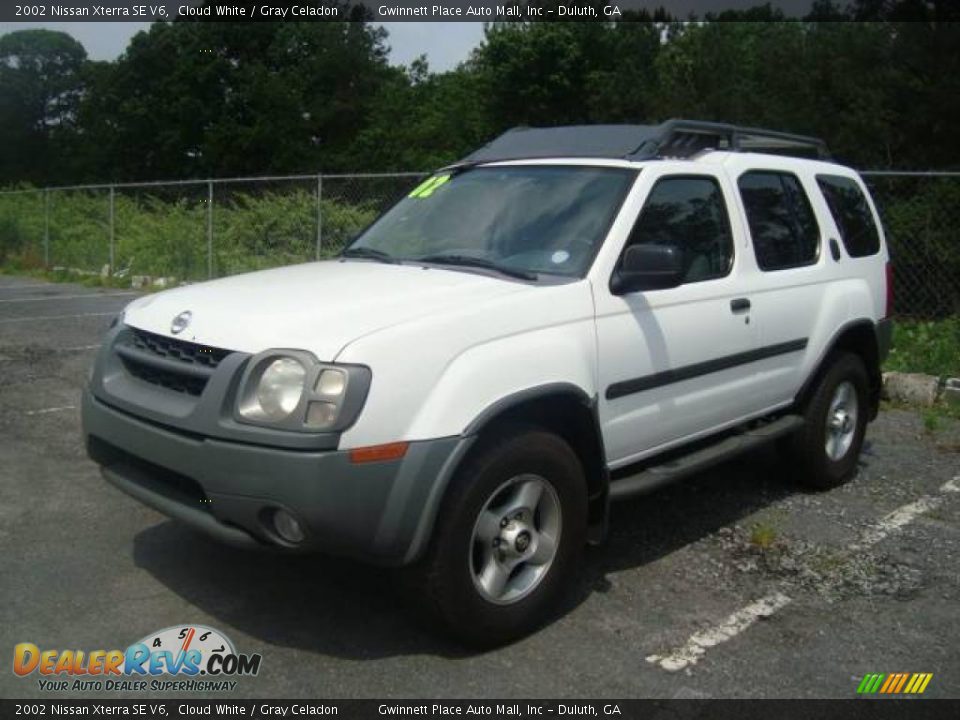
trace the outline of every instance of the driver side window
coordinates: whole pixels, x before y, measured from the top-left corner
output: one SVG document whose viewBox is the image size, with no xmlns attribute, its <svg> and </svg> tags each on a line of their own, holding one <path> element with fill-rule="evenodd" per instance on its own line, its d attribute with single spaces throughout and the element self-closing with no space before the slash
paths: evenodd
<svg viewBox="0 0 960 720">
<path fill-rule="evenodd" d="M 684 270 L 684 283 L 693 283 L 723 277 L 731 271 L 733 257 L 733 242 L 728 215 L 722 192 L 716 179 L 705 176 L 673 176 L 659 179 L 650 192 L 627 241 L 627 246 L 638 244 L 673 245 L 680 251 Z"/>
</svg>

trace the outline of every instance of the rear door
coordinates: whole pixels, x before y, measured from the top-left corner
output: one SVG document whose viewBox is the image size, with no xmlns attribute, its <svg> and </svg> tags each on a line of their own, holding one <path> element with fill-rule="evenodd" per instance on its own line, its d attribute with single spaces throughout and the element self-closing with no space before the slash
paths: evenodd
<svg viewBox="0 0 960 720">
<path fill-rule="evenodd" d="M 754 390 L 764 406 L 789 404 L 802 383 L 809 360 L 808 348 L 828 328 L 840 327 L 844 319 L 833 314 L 842 308 L 842 303 L 831 302 L 826 294 L 840 289 L 830 284 L 839 277 L 839 268 L 826 244 L 813 202 L 815 188 L 813 175 L 782 160 L 771 159 L 763 164 L 743 164 L 733 177 L 749 233 L 752 253 L 745 272 L 753 289 L 752 305 L 758 332 L 758 361 L 753 368 L 757 374 Z"/>
</svg>

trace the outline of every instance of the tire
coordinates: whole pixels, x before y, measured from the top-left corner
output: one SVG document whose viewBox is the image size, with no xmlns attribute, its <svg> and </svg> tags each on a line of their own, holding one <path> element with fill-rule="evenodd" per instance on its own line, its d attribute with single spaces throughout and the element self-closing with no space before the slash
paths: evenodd
<svg viewBox="0 0 960 720">
<path fill-rule="evenodd" d="M 587 515 L 587 489 L 582 465 L 573 450 L 558 436 L 536 428 L 518 427 L 504 430 L 484 442 L 455 475 L 440 509 L 431 545 L 413 575 L 419 587 L 418 601 L 426 595 L 428 613 L 455 639 L 475 647 L 499 646 L 530 633 L 546 620 L 578 571 L 586 537 Z"/>
<path fill-rule="evenodd" d="M 836 353 L 819 379 L 804 411 L 805 425 L 786 444 L 797 482 L 814 490 L 825 490 L 839 486 L 855 474 L 866 429 L 868 414 L 868 381 L 864 364 L 858 356 L 850 353 Z"/>
</svg>

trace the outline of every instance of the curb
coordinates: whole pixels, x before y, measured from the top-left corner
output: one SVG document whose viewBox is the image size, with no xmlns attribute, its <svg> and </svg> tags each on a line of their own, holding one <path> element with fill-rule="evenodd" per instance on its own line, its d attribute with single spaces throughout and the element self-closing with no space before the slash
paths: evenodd
<svg viewBox="0 0 960 720">
<path fill-rule="evenodd" d="M 926 407 L 931 407 L 941 400 L 952 405 L 960 405 L 960 378 L 949 378 L 942 381 L 938 377 L 921 373 L 885 372 L 883 376 L 882 398 L 888 400 Z"/>
</svg>

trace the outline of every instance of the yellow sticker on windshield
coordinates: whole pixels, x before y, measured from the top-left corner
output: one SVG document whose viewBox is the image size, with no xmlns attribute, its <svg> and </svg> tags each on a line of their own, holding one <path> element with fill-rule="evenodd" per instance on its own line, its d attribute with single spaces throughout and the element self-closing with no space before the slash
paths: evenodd
<svg viewBox="0 0 960 720">
<path fill-rule="evenodd" d="M 430 196 L 438 188 L 450 180 L 451 174 L 432 176 L 416 187 L 409 195 L 409 197 L 422 199 Z"/>
</svg>

